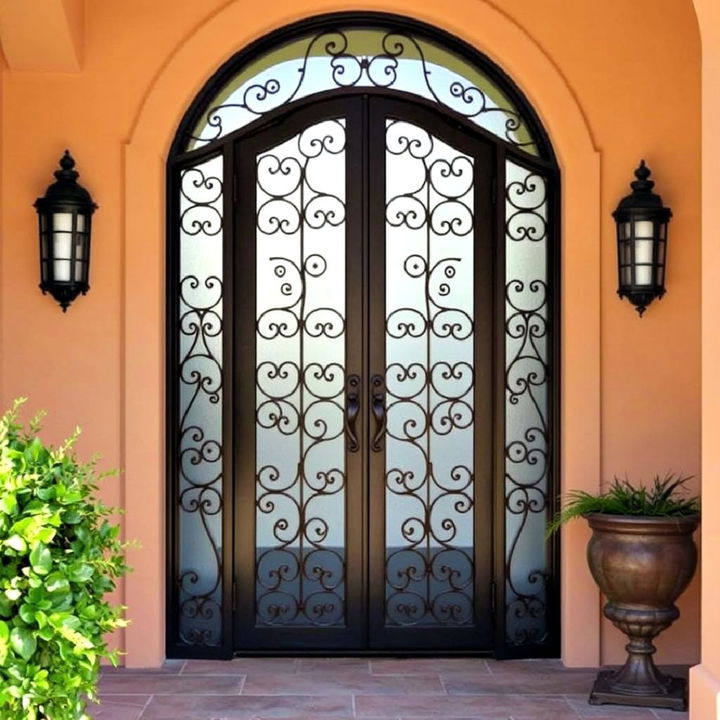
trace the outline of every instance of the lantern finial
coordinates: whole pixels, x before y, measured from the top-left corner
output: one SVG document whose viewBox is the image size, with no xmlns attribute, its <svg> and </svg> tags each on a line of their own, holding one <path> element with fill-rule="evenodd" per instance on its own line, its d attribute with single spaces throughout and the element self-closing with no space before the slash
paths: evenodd
<svg viewBox="0 0 720 720">
<path fill-rule="evenodd" d="M 67 148 L 59 162 L 61 169 L 54 172 L 56 179 L 61 181 L 66 180 L 74 181 L 79 177 L 79 173 L 74 170 L 75 165 L 75 161 Z"/>
<path fill-rule="evenodd" d="M 634 174 L 637 179 L 629 184 L 634 191 L 641 192 L 650 192 L 655 185 L 654 181 L 649 180 L 652 171 L 646 166 L 644 159 L 642 159 L 639 166 L 634 172 Z"/>
</svg>

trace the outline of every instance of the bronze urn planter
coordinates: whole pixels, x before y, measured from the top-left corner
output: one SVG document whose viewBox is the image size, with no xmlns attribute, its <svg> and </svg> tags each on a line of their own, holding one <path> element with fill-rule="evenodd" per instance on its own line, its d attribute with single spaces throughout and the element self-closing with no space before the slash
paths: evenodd
<svg viewBox="0 0 720 720">
<path fill-rule="evenodd" d="M 699 523 L 699 514 L 680 516 L 636 516 L 588 513 L 586 517 L 593 532 L 587 551 L 589 567 L 595 580 L 608 601 L 604 608 L 604 615 L 631 640 L 626 646 L 628 656 L 625 665 L 617 671 L 600 671 L 590 696 L 590 704 L 617 704 L 683 710 L 687 709 L 687 685 L 685 680 L 662 674 L 654 664 L 653 655 L 656 650 L 652 640 L 677 619 L 680 613 L 674 603 L 690 582 L 697 564 L 697 551 L 692 535 Z"/>
</svg>

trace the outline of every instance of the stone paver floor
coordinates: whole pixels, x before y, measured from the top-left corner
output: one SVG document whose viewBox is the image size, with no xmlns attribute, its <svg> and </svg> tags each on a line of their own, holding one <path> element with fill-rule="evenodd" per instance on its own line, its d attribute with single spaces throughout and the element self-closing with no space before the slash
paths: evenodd
<svg viewBox="0 0 720 720">
<path fill-rule="evenodd" d="M 89 707 L 91 716 L 97 720 L 355 720 L 549 720 L 653 720 L 659 718 L 687 720 L 687 713 L 612 706 L 591 707 L 586 701 L 596 670 L 565 669 L 557 660 L 499 661 L 477 658 L 377 659 L 353 658 L 239 658 L 229 661 L 168 661 L 162 669 L 144 671 L 106 668 L 100 679 L 101 704 Z"/>
</svg>

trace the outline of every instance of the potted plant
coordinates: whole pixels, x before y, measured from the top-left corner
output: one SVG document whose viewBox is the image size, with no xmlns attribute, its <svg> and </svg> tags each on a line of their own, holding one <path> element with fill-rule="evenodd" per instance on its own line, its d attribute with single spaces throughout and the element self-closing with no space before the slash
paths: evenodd
<svg viewBox="0 0 720 720">
<path fill-rule="evenodd" d="M 38 436 L 37 418 L 26 431 L 17 422 L 17 412 L 22 401 L 16 401 L 13 409 L 0 418 L 0 717 L 28 720 L 90 720 L 85 711 L 86 699 L 95 700 L 100 658 L 105 657 L 116 663 L 116 653 L 108 651 L 105 634 L 125 625 L 121 607 L 112 606 L 104 597 L 115 588 L 117 578 L 127 572 L 118 526 L 111 523 L 108 516 L 114 511 L 95 498 L 97 476 L 93 464 L 80 463 L 71 452 L 78 432 L 58 449 L 46 447 Z"/>
<path fill-rule="evenodd" d="M 688 495 L 685 486 L 690 478 L 669 475 L 662 479 L 657 475 L 649 487 L 615 479 L 606 491 L 596 494 L 572 490 L 565 498 L 562 509 L 548 528 L 549 535 L 566 522 L 577 517 L 586 517 L 593 534 L 586 550 L 591 573 L 607 600 L 603 613 L 631 640 L 626 647 L 628 655 L 625 665 L 617 671 L 600 671 L 590 696 L 590 704 L 610 703 L 682 710 L 687 708 L 687 688 L 684 680 L 663 674 L 655 667 L 653 639 L 677 619 L 680 613 L 674 603 L 690 582 L 697 564 L 697 551 L 692 535 L 699 523 L 699 498 Z"/>
</svg>

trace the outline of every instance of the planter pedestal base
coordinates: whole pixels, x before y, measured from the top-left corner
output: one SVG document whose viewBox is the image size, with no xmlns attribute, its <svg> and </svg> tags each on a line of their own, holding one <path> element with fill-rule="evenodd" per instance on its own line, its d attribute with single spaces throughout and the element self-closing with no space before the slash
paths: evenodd
<svg viewBox="0 0 720 720">
<path fill-rule="evenodd" d="M 604 609 L 605 616 L 631 640 L 625 647 L 628 655 L 624 666 L 617 670 L 603 671 L 599 673 L 590 696 L 590 704 L 617 704 L 677 710 L 687 710 L 687 681 L 664 674 L 654 664 L 653 659 L 656 649 L 652 640 L 672 623 L 680 614 L 675 604 L 668 607 L 634 607 L 608 601 Z"/>
<path fill-rule="evenodd" d="M 668 682 L 664 692 L 652 695 L 643 695 L 619 692 L 615 689 L 618 671 L 601 671 L 598 675 L 589 697 L 589 703 L 593 705 L 611 704 L 668 709 L 679 711 L 687 711 L 687 682 L 684 678 L 667 677 Z"/>
<path fill-rule="evenodd" d="M 627 658 L 624 666 L 617 671 L 603 671 L 598 675 L 590 696 L 590 704 L 614 704 L 684 711 L 687 707 L 687 684 L 685 680 L 665 675 L 654 665 L 653 656 L 656 651 L 653 640 L 676 620 L 680 613 L 674 603 L 691 579 L 697 563 L 697 549 L 691 537 L 699 522 L 698 514 L 677 517 L 665 516 L 629 516 L 592 513 L 587 516 L 593 535 L 588 545 L 588 563 L 595 580 L 608 601 L 604 608 L 604 614 L 630 641 L 625 647 Z"/>
</svg>

